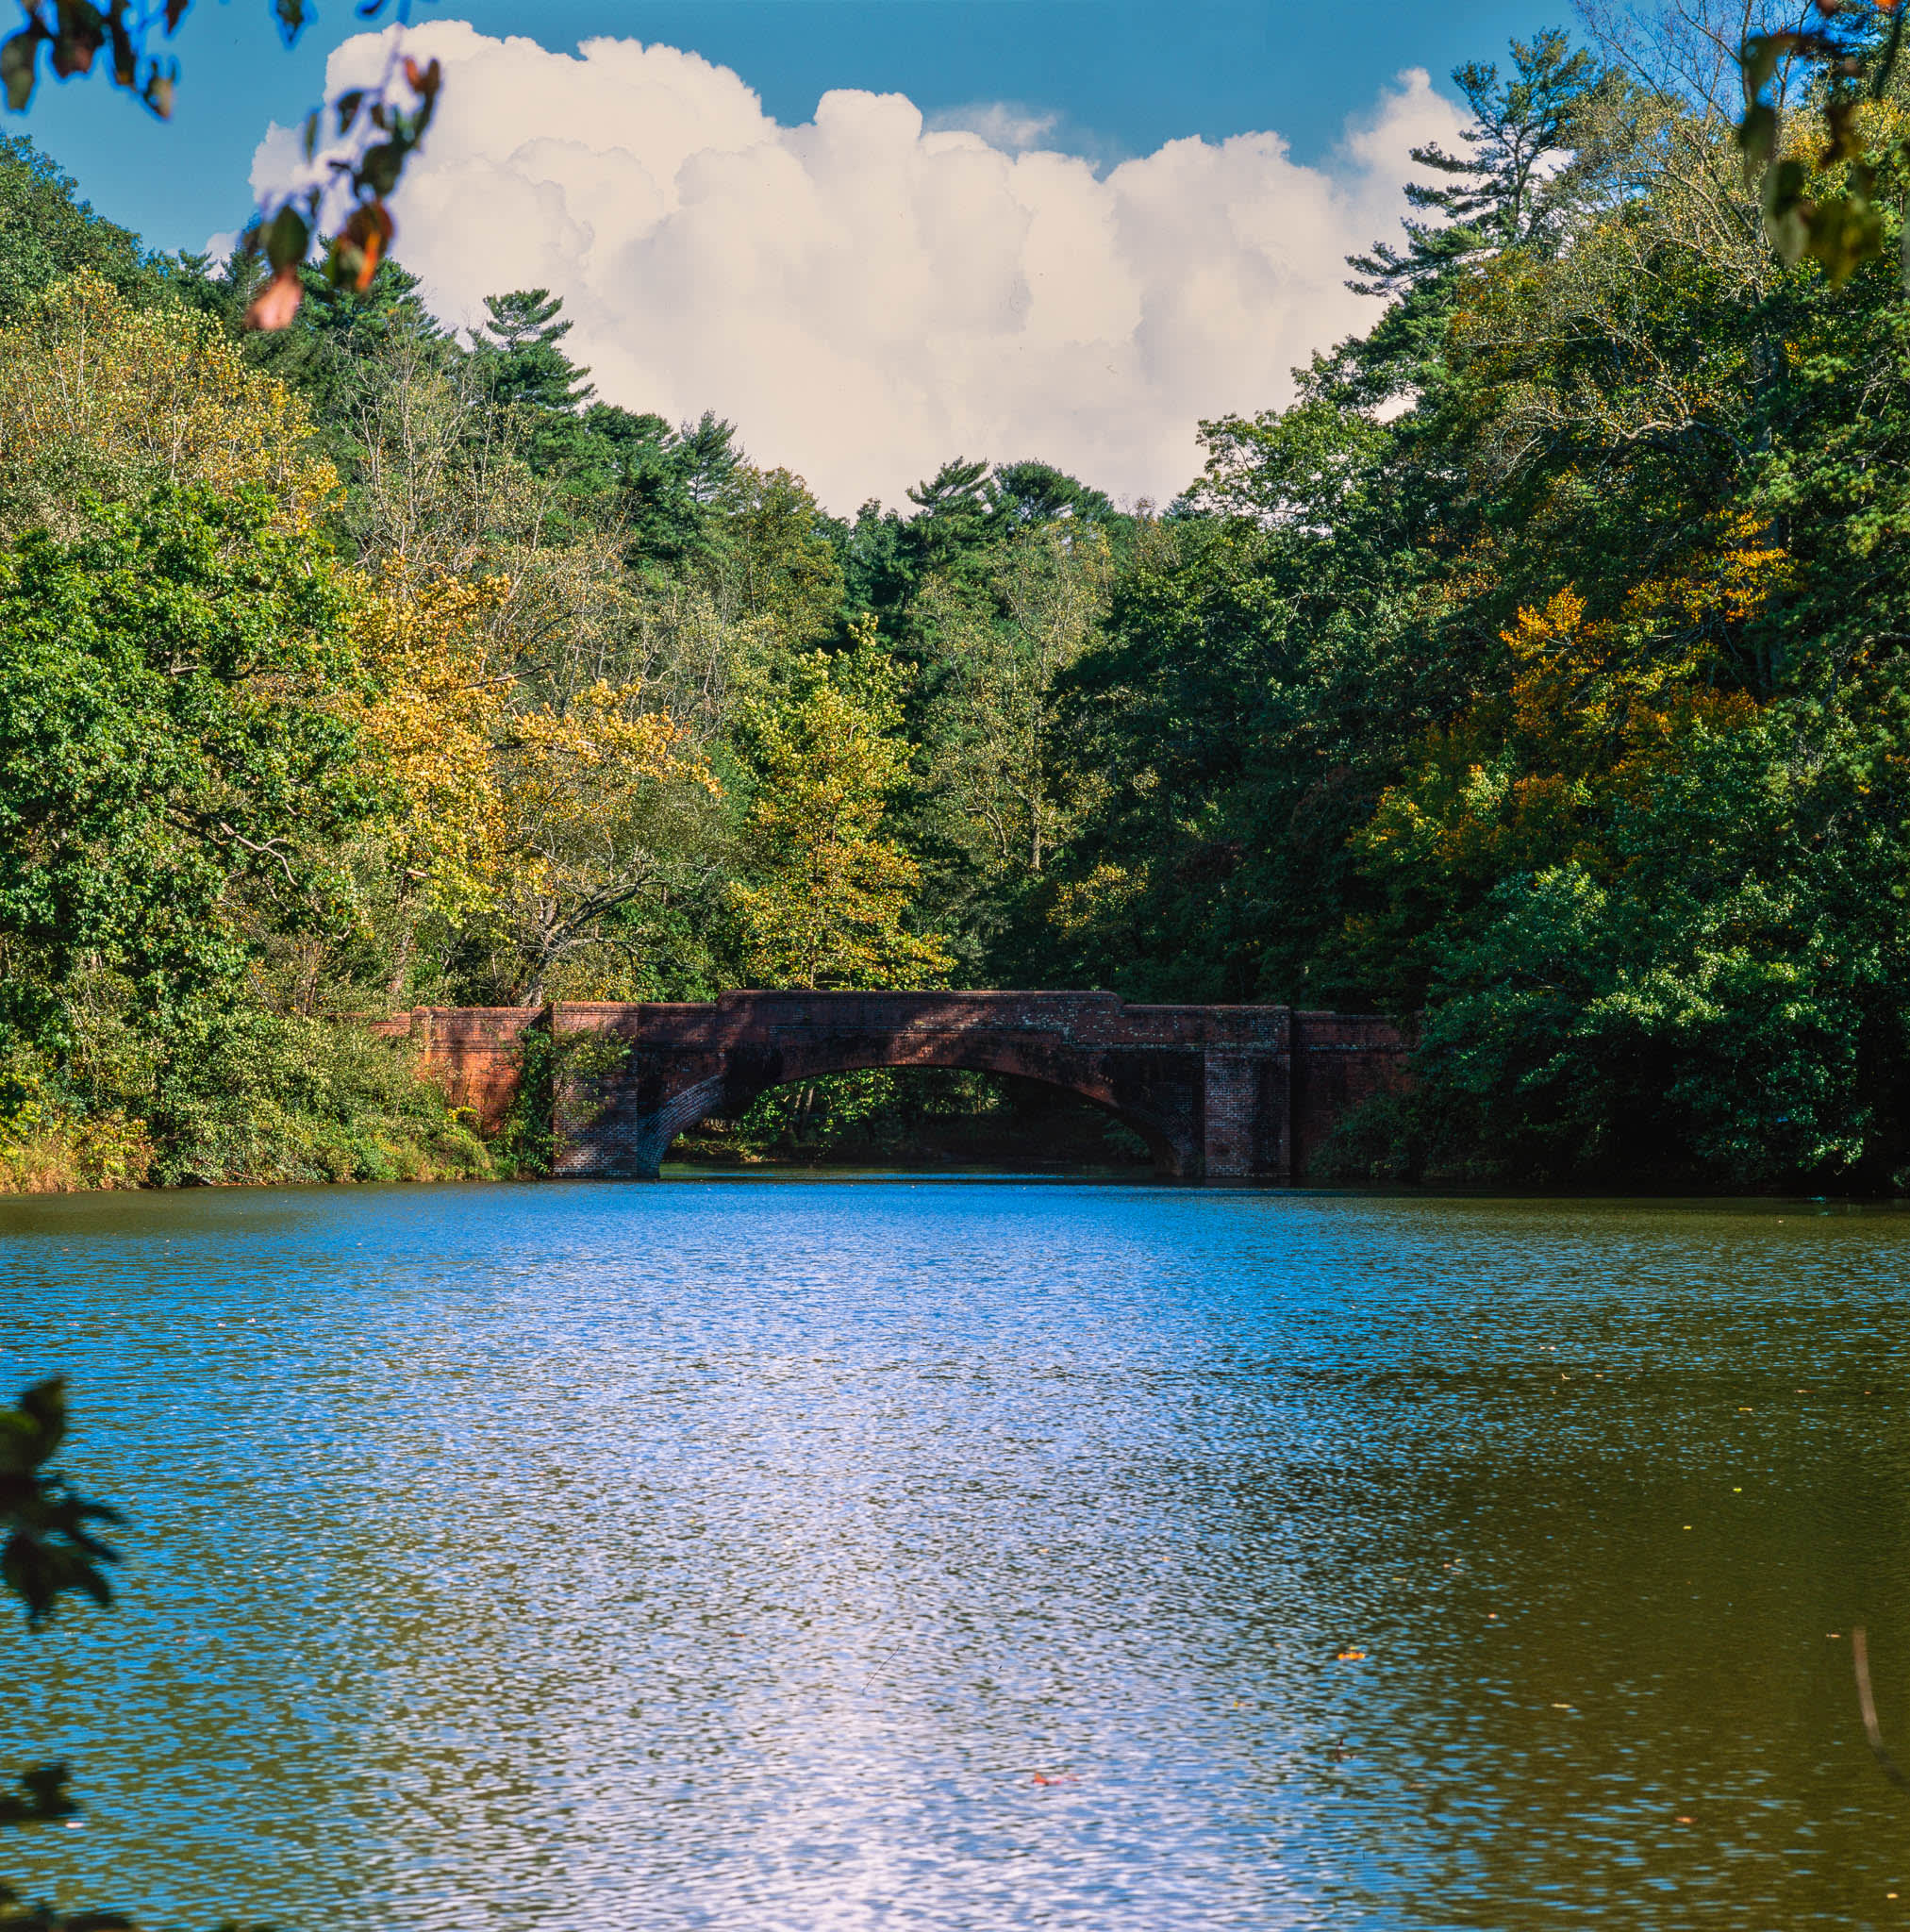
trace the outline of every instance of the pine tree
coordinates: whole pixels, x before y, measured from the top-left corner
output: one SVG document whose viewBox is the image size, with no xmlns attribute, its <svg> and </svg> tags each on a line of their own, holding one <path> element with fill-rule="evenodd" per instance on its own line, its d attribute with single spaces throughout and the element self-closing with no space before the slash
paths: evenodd
<svg viewBox="0 0 1910 1932">
<path fill-rule="evenodd" d="M 561 315 L 562 300 L 542 288 L 484 297 L 489 318 L 477 335 L 476 345 L 490 362 L 493 392 L 501 403 L 518 403 L 556 413 L 573 414 L 593 400 L 595 390 L 586 379 L 590 372 L 573 363 L 560 345 L 574 325 Z"/>
<path fill-rule="evenodd" d="M 1571 49 L 1566 32 L 1553 28 L 1511 46 L 1513 73 L 1503 79 L 1496 63 L 1468 63 L 1452 74 L 1474 118 L 1460 137 L 1467 152 L 1453 156 L 1436 142 L 1410 150 L 1413 160 L 1444 179 L 1406 185 L 1408 202 L 1433 219 L 1404 219 L 1405 247 L 1381 241 L 1367 254 L 1346 258 L 1356 275 L 1346 285 L 1358 293 L 1387 298 L 1393 306 L 1366 339 L 1343 344 L 1336 361 L 1365 400 L 1377 400 L 1437 381 L 1447 326 L 1458 285 L 1479 263 L 1508 249 L 1544 246 L 1554 225 L 1556 164 L 1574 145 L 1574 122 L 1583 101 L 1603 76 L 1590 52 Z"/>
</svg>

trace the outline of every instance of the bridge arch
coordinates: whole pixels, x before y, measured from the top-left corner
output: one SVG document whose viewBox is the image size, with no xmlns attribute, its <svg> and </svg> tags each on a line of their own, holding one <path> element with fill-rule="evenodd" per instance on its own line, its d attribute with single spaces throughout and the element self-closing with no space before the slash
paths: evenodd
<svg viewBox="0 0 1910 1932">
<path fill-rule="evenodd" d="M 1072 1092 L 1119 1119 L 1141 1136 L 1162 1174 L 1188 1177 L 1212 1170 L 1209 1045 L 1201 1009 L 1131 1008 L 1106 993 L 754 992 L 726 993 L 708 1006 L 565 1006 L 552 1009 L 552 1026 L 560 1035 L 586 1034 L 621 1043 L 624 1051 L 611 1070 L 565 1081 L 557 1096 L 558 1173 L 654 1175 L 674 1136 L 711 1114 L 735 1119 L 770 1088 L 830 1074 L 874 1068 L 938 1067 L 1015 1075 Z M 1261 1071 L 1271 1071 L 1275 1044 L 1265 1008 L 1254 1012 L 1245 1045 Z"/>
<path fill-rule="evenodd" d="M 1144 1141 L 1156 1173 L 1177 1177 L 1199 1172 L 1198 1152 L 1175 1134 L 1175 1124 L 1131 1102 L 1125 1105 L 1090 1074 L 1031 1074 L 1018 1055 L 957 1039 L 912 1045 L 905 1058 L 855 1050 L 805 1054 L 802 1066 L 767 1068 L 749 1058 L 680 1088 L 656 1107 L 645 1124 L 641 1143 L 631 1147 L 633 1172 L 644 1173 L 660 1164 L 673 1141 L 712 1116 L 734 1121 L 762 1095 L 778 1088 L 860 1071 L 925 1068 L 981 1073 L 1027 1079 L 1082 1100 L 1129 1128 Z M 584 1104 L 604 1106 L 606 1097 L 594 1093 Z"/>
</svg>

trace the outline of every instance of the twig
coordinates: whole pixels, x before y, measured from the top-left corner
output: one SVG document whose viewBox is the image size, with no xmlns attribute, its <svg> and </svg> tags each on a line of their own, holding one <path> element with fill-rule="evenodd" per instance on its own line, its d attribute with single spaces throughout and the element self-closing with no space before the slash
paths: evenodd
<svg viewBox="0 0 1910 1932">
<path fill-rule="evenodd" d="M 1870 1749 L 1886 1776 L 1900 1789 L 1910 1790 L 1910 1781 L 1890 1756 L 1884 1742 L 1870 1682 L 1865 1627 L 1858 1625 L 1852 1628 L 1852 1650 L 1860 1710 Z"/>
</svg>

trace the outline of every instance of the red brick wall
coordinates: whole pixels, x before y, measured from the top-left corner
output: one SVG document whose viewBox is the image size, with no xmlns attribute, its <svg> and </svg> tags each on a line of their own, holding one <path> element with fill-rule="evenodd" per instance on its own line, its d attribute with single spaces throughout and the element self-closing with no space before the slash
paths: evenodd
<svg viewBox="0 0 1910 1932">
<path fill-rule="evenodd" d="M 1380 1093 L 1403 1091 L 1409 1081 L 1409 1047 L 1395 1024 L 1378 1016 L 1353 1016 L 1322 1011 L 1298 1010 L 1293 1012 L 1294 1090 L 1291 1101 L 1296 1174 L 1304 1175 L 1314 1155 L 1342 1118 L 1361 1103 Z"/>
<path fill-rule="evenodd" d="M 542 1009 L 516 1008 L 424 1008 L 374 1024 L 374 1031 L 391 1037 L 410 1037 L 420 1047 L 420 1069 L 440 1082 L 453 1107 L 469 1109 L 484 1133 L 494 1133 L 504 1122 L 516 1096 L 522 1067 L 522 1037 L 527 1029 L 543 1023 Z"/>
</svg>

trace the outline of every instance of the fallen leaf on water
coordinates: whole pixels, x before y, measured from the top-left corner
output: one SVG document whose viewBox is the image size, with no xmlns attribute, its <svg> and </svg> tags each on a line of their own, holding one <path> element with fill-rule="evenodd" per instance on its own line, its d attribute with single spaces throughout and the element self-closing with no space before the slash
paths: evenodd
<svg viewBox="0 0 1910 1932">
<path fill-rule="evenodd" d="M 1572 1710 L 1576 1707 L 1570 1704 L 1553 1702 L 1550 1707 L 1558 1710 Z"/>
<path fill-rule="evenodd" d="M 1692 1817 L 1680 1815 L 1674 1820 L 1681 1824 L 1689 1824 L 1695 1822 Z"/>
</svg>

